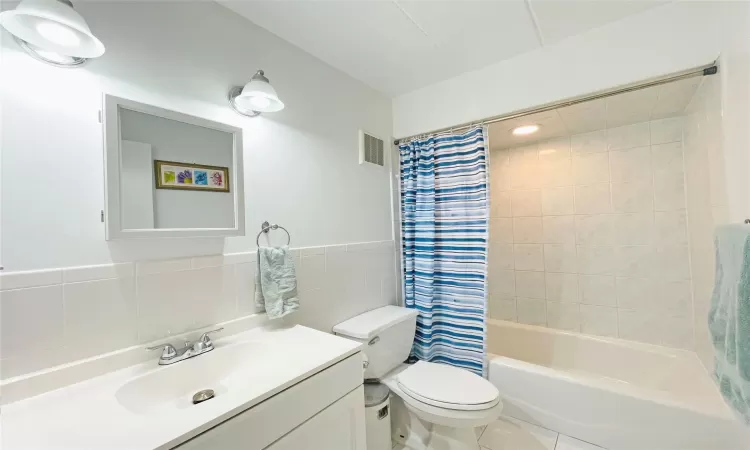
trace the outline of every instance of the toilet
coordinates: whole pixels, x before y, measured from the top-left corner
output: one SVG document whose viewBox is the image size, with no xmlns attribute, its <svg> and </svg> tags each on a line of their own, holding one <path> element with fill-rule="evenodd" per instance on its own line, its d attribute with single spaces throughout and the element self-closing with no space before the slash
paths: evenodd
<svg viewBox="0 0 750 450">
<path fill-rule="evenodd" d="M 489 424 L 501 415 L 502 405 L 497 388 L 485 379 L 467 370 L 443 364 L 420 361 L 414 364 L 404 364 L 410 353 L 415 334 L 417 314 L 416 310 L 393 306 L 386 306 L 359 315 L 337 325 L 333 329 L 334 334 L 361 342 L 365 346 L 362 352 L 366 355 L 365 379 L 377 380 L 387 385 L 396 397 L 391 403 L 392 428 L 394 441 L 407 445 L 410 450 L 479 450 L 474 428 Z"/>
</svg>

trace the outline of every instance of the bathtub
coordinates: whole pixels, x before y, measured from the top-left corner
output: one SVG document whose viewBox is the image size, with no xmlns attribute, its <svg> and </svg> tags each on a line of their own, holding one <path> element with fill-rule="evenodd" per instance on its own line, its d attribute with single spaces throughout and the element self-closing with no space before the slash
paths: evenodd
<svg viewBox="0 0 750 450">
<path fill-rule="evenodd" d="M 695 353 L 610 338 L 602 338 L 497 320 L 488 320 L 488 349 L 489 379 L 500 391 L 504 404 L 504 414 L 613 450 L 750 450 L 750 431 L 734 419 Z"/>
</svg>

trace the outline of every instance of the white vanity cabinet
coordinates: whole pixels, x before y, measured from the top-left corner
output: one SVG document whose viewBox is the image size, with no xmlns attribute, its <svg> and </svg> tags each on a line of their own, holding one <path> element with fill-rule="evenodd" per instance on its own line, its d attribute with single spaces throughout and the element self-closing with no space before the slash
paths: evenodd
<svg viewBox="0 0 750 450">
<path fill-rule="evenodd" d="M 182 450 L 366 450 L 364 404 L 364 393 L 362 385 L 362 356 L 357 353 L 311 376 L 249 409 L 234 416 L 175 448 Z"/>
<path fill-rule="evenodd" d="M 215 340 L 215 350 L 174 364 L 161 366 L 154 360 L 128 367 L 2 406 L 2 450 L 8 450 L 291 450 L 366 450 L 363 375 L 363 361 L 360 343 L 299 325 L 267 324 Z M 194 393 L 206 389 L 214 389 L 215 397 L 197 405 L 191 403 Z M 49 382 L 50 373 L 44 373 L 40 378 L 31 380 L 34 386 Z M 17 396 L 32 385 L 15 386 Z M 81 368 L 73 366 L 73 373 L 83 372 Z M 3 396 L 9 391 L 4 383 Z M 72 376 L 65 371 L 63 378 Z"/>
<path fill-rule="evenodd" d="M 265 450 L 292 450 L 309 449 L 332 450 L 366 450 L 366 444 L 364 430 L 365 421 L 363 397 L 364 393 L 362 385 L 360 387 L 313 417 L 270 446 Z"/>
</svg>

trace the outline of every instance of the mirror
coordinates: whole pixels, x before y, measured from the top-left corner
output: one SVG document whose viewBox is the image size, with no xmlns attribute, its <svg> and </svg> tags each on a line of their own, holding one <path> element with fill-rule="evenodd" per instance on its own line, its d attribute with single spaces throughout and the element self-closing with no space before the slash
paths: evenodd
<svg viewBox="0 0 750 450">
<path fill-rule="evenodd" d="M 244 212 L 242 166 L 242 130 L 239 128 L 105 94 L 104 107 L 106 202 L 105 220 L 108 239 L 159 237 L 199 237 L 244 235 Z"/>
</svg>

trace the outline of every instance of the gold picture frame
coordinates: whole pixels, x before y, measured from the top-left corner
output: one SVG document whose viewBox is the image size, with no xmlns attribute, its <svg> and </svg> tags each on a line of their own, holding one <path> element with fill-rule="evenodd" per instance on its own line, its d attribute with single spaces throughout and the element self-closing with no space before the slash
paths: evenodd
<svg viewBox="0 0 750 450">
<path fill-rule="evenodd" d="M 154 160 L 154 165 L 155 185 L 156 189 L 189 190 L 230 193 L 230 188 L 229 167 L 216 166 L 160 160 Z"/>
</svg>

